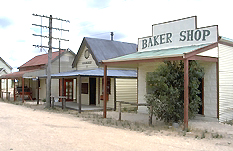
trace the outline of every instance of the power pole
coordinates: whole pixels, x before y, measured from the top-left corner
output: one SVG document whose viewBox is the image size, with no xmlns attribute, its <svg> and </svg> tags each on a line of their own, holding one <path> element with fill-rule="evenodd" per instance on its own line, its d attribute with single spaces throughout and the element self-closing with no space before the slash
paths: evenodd
<svg viewBox="0 0 233 151">
<path fill-rule="evenodd" d="M 46 108 L 50 108 L 51 106 L 51 98 L 50 100 L 51 92 L 51 65 L 52 53 L 52 49 L 59 49 L 59 53 L 60 55 L 60 50 L 67 50 L 65 49 L 60 49 L 60 40 L 68 41 L 70 41 L 69 40 L 58 38 L 56 38 L 52 37 L 52 29 L 54 29 L 62 31 L 68 31 L 69 33 L 69 30 L 62 29 L 58 28 L 53 28 L 52 25 L 52 20 L 54 19 L 62 21 L 69 22 L 68 20 L 64 20 L 59 18 L 53 18 L 52 15 L 48 16 L 33 14 L 31 15 L 36 16 L 48 18 L 49 18 L 49 26 L 45 26 L 34 24 L 31 25 L 42 27 L 45 28 L 49 28 L 49 36 L 43 36 L 42 34 L 40 35 L 32 34 L 35 36 L 39 36 L 45 38 L 49 38 L 49 46 L 45 46 L 33 45 L 33 46 L 41 48 L 49 48 L 48 53 L 48 57 L 47 72 L 46 89 Z M 52 47 L 52 39 L 54 39 L 59 40 L 59 48 L 56 48 Z"/>
<path fill-rule="evenodd" d="M 48 57 L 47 72 L 46 91 L 46 108 L 47 108 L 51 107 L 51 103 L 50 99 L 51 93 L 51 67 L 52 51 L 52 15 L 50 15 L 49 22 L 49 44 Z"/>
</svg>

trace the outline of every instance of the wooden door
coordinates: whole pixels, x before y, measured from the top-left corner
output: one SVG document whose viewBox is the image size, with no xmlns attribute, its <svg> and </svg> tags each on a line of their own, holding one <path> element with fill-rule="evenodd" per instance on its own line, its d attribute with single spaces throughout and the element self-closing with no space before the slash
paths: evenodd
<svg viewBox="0 0 233 151">
<path fill-rule="evenodd" d="M 65 79 L 64 82 L 64 87 L 66 99 L 66 101 L 73 101 L 73 79 Z"/>
</svg>

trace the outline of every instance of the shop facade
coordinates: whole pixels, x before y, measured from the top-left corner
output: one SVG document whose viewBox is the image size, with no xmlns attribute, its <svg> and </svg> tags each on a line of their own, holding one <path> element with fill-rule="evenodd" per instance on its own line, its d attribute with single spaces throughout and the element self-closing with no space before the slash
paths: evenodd
<svg viewBox="0 0 233 151">
<path fill-rule="evenodd" d="M 200 108 L 200 114 L 209 117 L 218 118 L 220 122 L 233 119 L 233 94 L 229 91 L 233 91 L 233 69 L 231 68 L 233 61 L 229 59 L 233 57 L 232 53 L 233 49 L 233 41 L 229 39 L 219 36 L 218 31 L 218 26 L 209 26 L 201 28 L 197 28 L 197 16 L 186 18 L 152 25 L 152 36 L 141 38 L 138 41 L 138 52 L 128 55 L 103 61 L 103 64 L 107 67 L 123 67 L 134 66 L 138 68 L 138 103 L 146 103 L 145 96 L 147 94 L 146 87 L 146 73 L 155 71 L 155 69 L 165 61 L 175 61 L 180 60 L 184 61 L 184 118 L 185 126 L 188 126 L 188 79 L 188 62 L 191 60 L 197 60 L 204 68 L 205 75 L 203 79 L 201 79 L 201 87 L 200 85 L 202 105 Z M 148 112 L 146 107 L 139 107 L 138 112 Z"/>
</svg>

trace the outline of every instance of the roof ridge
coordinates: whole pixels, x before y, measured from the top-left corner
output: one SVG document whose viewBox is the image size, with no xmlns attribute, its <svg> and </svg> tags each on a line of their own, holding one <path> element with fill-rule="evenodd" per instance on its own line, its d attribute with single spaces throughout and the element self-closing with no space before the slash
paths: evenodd
<svg viewBox="0 0 233 151">
<path fill-rule="evenodd" d="M 93 39 L 106 41 L 113 42 L 125 43 L 129 44 L 133 44 L 138 45 L 135 43 L 125 42 L 113 40 L 104 39 L 96 38 L 89 37 L 85 37 L 83 38 L 89 39 Z"/>
</svg>

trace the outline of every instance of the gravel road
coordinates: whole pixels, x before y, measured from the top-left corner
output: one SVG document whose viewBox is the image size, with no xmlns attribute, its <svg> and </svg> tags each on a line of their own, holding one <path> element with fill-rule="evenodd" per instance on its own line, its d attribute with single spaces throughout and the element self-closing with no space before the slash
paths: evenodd
<svg viewBox="0 0 233 151">
<path fill-rule="evenodd" d="M 45 111 L 43 110 L 37 110 L 23 106 L 0 102 L 0 151 L 7 151 L 11 150 L 18 151 L 89 151 L 125 151 L 164 150 L 171 150 L 175 151 L 186 150 L 192 150 L 196 151 L 203 150 L 217 150 L 221 151 L 228 150 L 233 150 L 233 146 L 229 140 L 230 139 L 198 139 L 179 136 L 168 136 L 164 134 L 158 133 L 151 135 L 147 135 L 143 132 L 132 131 L 125 129 L 103 126 L 91 123 L 92 122 L 85 121 L 81 118 L 70 114 L 65 114 Z"/>
</svg>

